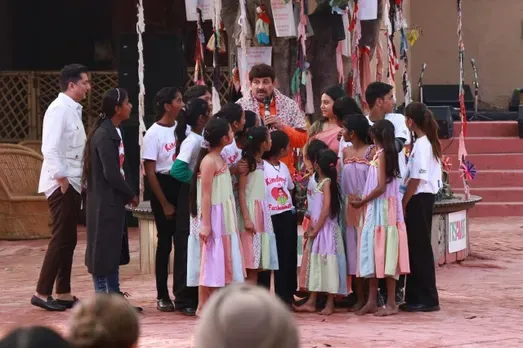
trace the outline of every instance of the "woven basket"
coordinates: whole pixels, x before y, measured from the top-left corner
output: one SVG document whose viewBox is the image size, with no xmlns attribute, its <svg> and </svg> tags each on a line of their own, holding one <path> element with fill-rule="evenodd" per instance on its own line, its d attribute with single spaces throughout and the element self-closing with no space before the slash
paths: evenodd
<svg viewBox="0 0 523 348">
<path fill-rule="evenodd" d="M 0 239 L 15 240 L 49 238 L 50 234 L 48 225 L 50 219 L 48 205 L 45 195 L 38 193 L 38 185 L 42 162 L 42 157 L 33 151 L 4 149 L 0 148 Z"/>
<path fill-rule="evenodd" d="M 42 145 L 42 142 L 39 140 L 26 140 L 21 142 L 20 141 L 19 145 L 26 147 L 32 150 L 41 155 L 42 155 L 41 149 Z"/>
</svg>

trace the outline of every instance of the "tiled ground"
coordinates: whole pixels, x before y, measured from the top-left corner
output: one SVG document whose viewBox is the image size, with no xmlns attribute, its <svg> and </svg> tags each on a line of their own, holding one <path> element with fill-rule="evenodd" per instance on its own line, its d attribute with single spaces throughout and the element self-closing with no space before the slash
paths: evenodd
<svg viewBox="0 0 523 348">
<path fill-rule="evenodd" d="M 523 218 L 477 218 L 471 224 L 472 256 L 463 263 L 439 268 L 437 273 L 442 312 L 427 314 L 401 314 L 395 317 L 379 318 L 368 316 L 360 318 L 348 313 L 338 313 L 327 318 L 310 314 L 296 314 L 302 337 L 302 347 L 500 347 L 523 347 L 523 287 L 522 282 L 523 256 Z M 61 331 L 66 332 L 68 313 L 50 313 L 30 306 L 29 300 L 34 290 L 41 261 L 48 241 L 0 242 L 0 336 L 16 325 L 38 324 L 49 325 Z M 138 275 L 138 236 L 134 230 L 131 243 L 132 263 L 122 268 L 122 289 L 132 294 L 132 301 L 143 306 L 141 347 L 191 347 L 193 328 L 197 319 L 187 318 L 179 314 L 157 312 L 155 306 L 154 275 Z M 73 286 L 80 299 L 93 292 L 91 279 L 83 265 L 85 245 L 85 234 L 81 232 L 73 272 Z"/>
</svg>

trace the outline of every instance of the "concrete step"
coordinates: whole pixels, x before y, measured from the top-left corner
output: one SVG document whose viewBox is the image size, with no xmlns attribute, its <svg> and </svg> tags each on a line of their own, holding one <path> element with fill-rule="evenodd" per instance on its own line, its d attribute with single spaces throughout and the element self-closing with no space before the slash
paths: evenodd
<svg viewBox="0 0 523 348">
<path fill-rule="evenodd" d="M 474 208 L 469 211 L 469 217 L 498 217 L 517 216 L 521 216 L 523 213 L 523 202 L 481 202 L 477 204 Z"/>
<path fill-rule="evenodd" d="M 500 170 L 502 169 L 523 170 L 523 153 L 505 153 L 499 154 L 471 154 L 467 156 L 467 160 L 471 161 L 475 165 L 478 170 Z M 453 170 L 457 169 L 459 165 L 457 154 L 453 154 L 448 156 L 451 160 Z"/>
<path fill-rule="evenodd" d="M 522 185 L 523 181 L 523 170 L 481 170 L 479 168 L 475 178 L 468 183 L 471 188 L 480 188 L 503 187 L 518 187 Z M 463 186 L 460 171 L 454 170 L 449 173 L 449 179 L 451 187 L 457 189 L 462 188 Z"/>
<path fill-rule="evenodd" d="M 467 137 L 518 137 L 518 125 L 516 121 L 473 121 L 467 123 Z M 461 131 L 461 122 L 453 122 L 454 132 L 454 136 L 458 137 Z"/>
<path fill-rule="evenodd" d="M 477 195 L 483 198 L 482 202 L 488 203 L 495 202 L 518 202 L 523 200 L 523 187 L 511 187 L 477 188 L 471 187 L 470 192 L 473 195 Z M 462 186 L 458 186 L 455 188 L 453 188 L 454 193 L 464 193 Z"/>
<path fill-rule="evenodd" d="M 489 154 L 512 153 L 523 153 L 523 139 L 503 137 L 470 137 L 465 140 L 465 144 L 468 154 Z M 457 137 L 453 139 L 443 139 L 441 141 L 443 153 L 447 155 L 457 154 L 458 152 L 459 141 Z"/>
</svg>

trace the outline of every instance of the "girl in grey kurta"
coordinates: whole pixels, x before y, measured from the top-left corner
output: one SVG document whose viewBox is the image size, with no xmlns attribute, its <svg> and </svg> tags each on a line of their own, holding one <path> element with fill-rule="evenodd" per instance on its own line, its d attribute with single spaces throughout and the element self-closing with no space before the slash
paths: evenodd
<svg viewBox="0 0 523 348">
<path fill-rule="evenodd" d="M 122 256 L 122 246 L 127 244 L 127 237 L 125 231 L 125 208 L 126 204 L 138 205 L 138 199 L 125 178 L 124 164 L 125 158 L 121 133 L 118 127 L 121 122 L 129 118 L 132 105 L 128 102 L 127 92 L 119 88 L 109 90 L 104 96 L 100 117 L 87 138 L 84 155 L 84 164 L 82 181 L 87 190 L 86 213 L 87 241 L 85 263 L 93 278 L 95 292 L 107 292 L 120 293 L 119 282 L 119 268 Z M 129 250 L 124 250 L 127 255 Z"/>
</svg>

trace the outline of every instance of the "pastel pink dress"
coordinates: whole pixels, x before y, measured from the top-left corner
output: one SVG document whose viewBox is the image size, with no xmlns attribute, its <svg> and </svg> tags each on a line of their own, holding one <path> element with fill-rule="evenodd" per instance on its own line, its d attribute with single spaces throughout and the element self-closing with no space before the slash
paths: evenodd
<svg viewBox="0 0 523 348">
<path fill-rule="evenodd" d="M 375 145 L 370 145 L 362 158 L 353 157 L 343 159 L 343 168 L 341 176 L 341 189 L 346 208 L 345 213 L 346 218 L 345 235 L 345 246 L 347 261 L 347 275 L 357 275 L 358 265 L 358 249 L 360 236 L 364 221 L 364 207 L 358 209 L 354 208 L 348 203 L 351 196 L 356 196 L 362 199 L 370 165 L 370 154 Z"/>
</svg>

